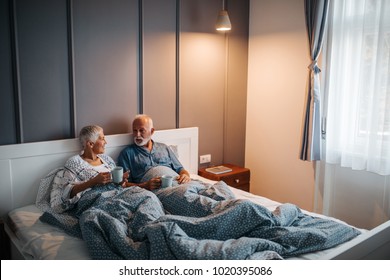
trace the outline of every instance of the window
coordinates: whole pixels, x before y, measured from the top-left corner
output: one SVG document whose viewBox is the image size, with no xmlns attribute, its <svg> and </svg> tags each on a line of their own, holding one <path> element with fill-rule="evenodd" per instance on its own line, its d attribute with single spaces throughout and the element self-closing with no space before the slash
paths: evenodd
<svg viewBox="0 0 390 280">
<path fill-rule="evenodd" d="M 324 78 L 324 93 L 327 100 L 326 119 L 326 134 L 325 155 L 326 161 L 359 170 L 365 170 L 384 175 L 390 175 L 390 15 L 390 1 L 384 0 L 346 0 L 344 1 L 331 1 L 329 9 L 327 42 L 325 43 L 324 54 L 325 69 Z"/>
</svg>

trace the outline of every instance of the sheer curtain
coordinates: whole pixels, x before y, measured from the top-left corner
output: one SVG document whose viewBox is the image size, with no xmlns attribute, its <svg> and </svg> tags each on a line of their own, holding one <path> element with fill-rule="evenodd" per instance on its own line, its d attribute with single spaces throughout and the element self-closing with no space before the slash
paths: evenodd
<svg viewBox="0 0 390 280">
<path fill-rule="evenodd" d="M 390 0 L 345 0 L 343 1 L 331 1 L 329 13 L 329 26 L 326 50 L 326 66 L 325 93 L 328 99 L 327 112 L 326 141 L 326 161 L 354 169 L 371 171 L 383 175 L 390 175 L 390 17 Z"/>
</svg>

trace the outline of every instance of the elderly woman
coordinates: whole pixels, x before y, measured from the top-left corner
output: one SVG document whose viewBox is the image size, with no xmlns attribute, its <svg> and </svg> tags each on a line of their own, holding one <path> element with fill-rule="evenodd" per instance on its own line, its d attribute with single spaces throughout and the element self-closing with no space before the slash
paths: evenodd
<svg viewBox="0 0 390 280">
<path fill-rule="evenodd" d="M 81 154 L 73 156 L 66 162 L 63 172 L 57 175 L 51 196 L 51 206 L 58 212 L 62 212 L 73 207 L 84 193 L 94 187 L 105 185 L 111 182 L 111 170 L 115 167 L 115 163 L 112 158 L 104 154 L 106 142 L 104 133 L 102 128 L 96 125 L 90 125 L 82 128 L 79 135 L 79 139 L 83 149 Z M 128 175 L 126 172 L 122 181 L 125 182 Z"/>
<path fill-rule="evenodd" d="M 124 173 L 122 182 L 118 184 L 112 183 L 111 172 L 115 165 L 114 159 L 104 153 L 107 142 L 102 128 L 96 125 L 82 127 L 79 135 L 79 139 L 83 148 L 81 153 L 68 159 L 63 168 L 57 172 L 53 180 L 50 201 L 51 211 L 44 215 L 43 221 L 59 226 L 69 233 L 83 238 L 87 243 L 91 254 L 97 250 L 100 252 L 101 248 L 95 248 L 98 239 L 106 239 L 104 228 L 108 228 L 112 231 L 112 235 L 126 243 L 129 235 L 136 240 L 144 238 L 143 226 L 153 221 L 165 214 L 159 199 L 151 192 L 136 186 L 129 188 L 124 187 L 129 173 Z M 128 253 L 133 257 L 138 258 L 145 255 L 146 244 L 134 250 L 129 249 Z M 110 259 L 118 257 L 112 248 L 106 256 L 98 254 L 99 258 Z M 92 221 L 107 226 L 103 228 L 92 227 L 93 233 L 90 226 Z M 117 217 L 122 217 L 123 225 L 117 222 Z"/>
<path fill-rule="evenodd" d="M 84 192 L 92 187 L 99 185 L 106 184 L 111 182 L 111 170 L 115 167 L 115 163 L 112 158 L 104 154 L 106 142 L 102 127 L 94 125 L 88 126 L 81 129 L 79 138 L 83 148 L 81 155 L 76 155 L 69 159 L 65 165 L 70 171 L 71 179 L 72 183 L 67 186 L 65 193 L 71 198 L 78 196 L 78 197 Z"/>
<path fill-rule="evenodd" d="M 104 154 L 106 142 L 103 130 L 100 126 L 94 125 L 90 125 L 82 128 L 79 135 L 79 139 L 83 149 L 80 154 L 75 155 L 68 159 L 62 171 L 58 172 L 53 182 L 53 188 L 51 194 L 51 207 L 56 213 L 61 213 L 76 207 L 80 209 L 80 199 L 86 195 L 89 197 L 83 199 L 83 210 L 77 211 L 80 213 L 97 201 L 95 201 L 96 196 L 102 196 L 102 193 L 109 192 L 104 197 L 112 196 L 114 192 L 117 195 L 123 192 L 127 182 L 128 172 L 124 173 L 122 182 L 119 184 L 112 183 L 111 174 L 112 169 L 116 166 L 114 160 L 109 156 Z M 148 197 L 153 196 L 150 192 L 137 188 L 141 192 Z M 164 213 L 162 209 L 158 213 L 160 214 Z M 157 206 L 160 206 L 158 199 L 154 199 L 158 201 Z M 130 193 L 128 199 L 130 199 Z"/>
</svg>

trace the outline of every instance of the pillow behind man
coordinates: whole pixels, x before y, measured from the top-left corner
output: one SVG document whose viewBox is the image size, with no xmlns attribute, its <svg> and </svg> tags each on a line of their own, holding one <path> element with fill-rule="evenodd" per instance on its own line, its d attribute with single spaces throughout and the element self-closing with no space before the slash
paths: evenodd
<svg viewBox="0 0 390 280">
<path fill-rule="evenodd" d="M 143 177 L 141 181 L 144 182 L 151 180 L 152 178 L 161 177 L 165 175 L 172 176 L 173 178 L 172 186 L 178 186 L 179 184 L 176 179 L 176 178 L 180 175 L 170 168 L 165 166 L 156 166 L 151 168 L 150 168 Z"/>
</svg>

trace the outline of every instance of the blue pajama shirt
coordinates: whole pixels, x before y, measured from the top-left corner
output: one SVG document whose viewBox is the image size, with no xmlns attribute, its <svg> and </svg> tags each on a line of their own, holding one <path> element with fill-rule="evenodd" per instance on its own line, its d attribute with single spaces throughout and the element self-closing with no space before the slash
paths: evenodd
<svg viewBox="0 0 390 280">
<path fill-rule="evenodd" d="M 123 167 L 125 171 L 129 170 L 130 172 L 128 180 L 130 182 L 137 183 L 141 183 L 141 180 L 148 171 L 152 168 L 158 166 L 165 166 L 170 168 L 179 174 L 184 168 L 171 148 L 165 144 L 156 142 L 153 141 L 153 146 L 151 151 L 143 147 L 137 146 L 136 144 L 132 144 L 122 150 L 118 158 L 118 165 Z"/>
</svg>

